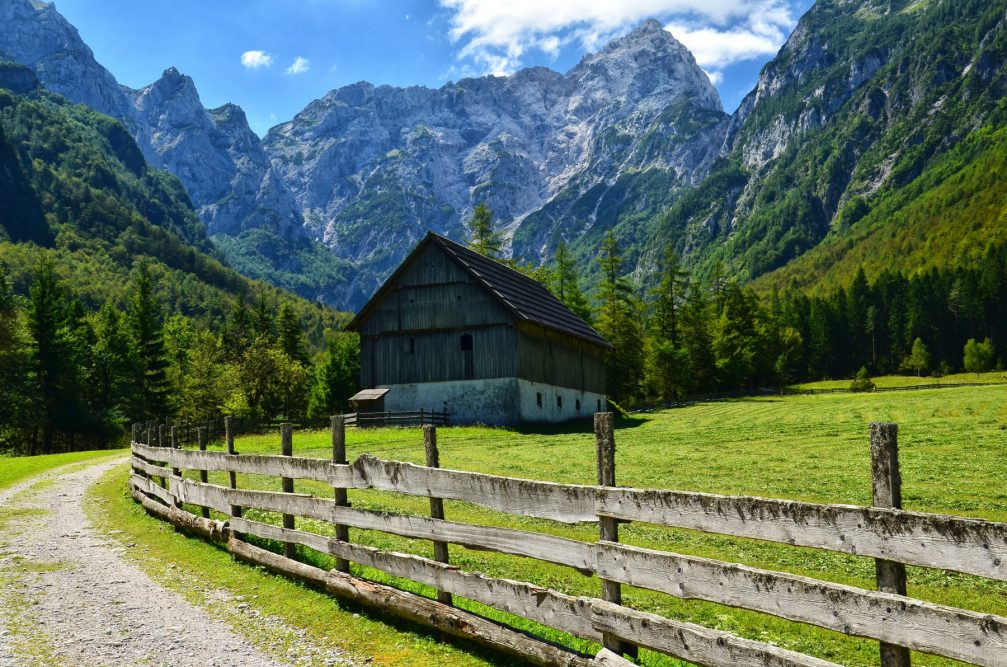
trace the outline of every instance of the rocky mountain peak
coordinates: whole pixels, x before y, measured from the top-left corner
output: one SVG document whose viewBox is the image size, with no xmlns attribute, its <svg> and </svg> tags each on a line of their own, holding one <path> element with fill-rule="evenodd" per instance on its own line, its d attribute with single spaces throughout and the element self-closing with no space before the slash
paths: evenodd
<svg viewBox="0 0 1007 667">
<path fill-rule="evenodd" d="M 597 53 L 587 55 L 568 75 L 583 92 L 576 101 L 586 109 L 612 102 L 633 103 L 655 95 L 662 99 L 657 104 L 665 104 L 674 97 L 688 96 L 698 106 L 714 111 L 722 111 L 722 104 L 718 94 L 704 71 L 700 68 L 691 52 L 656 20 L 650 19 L 629 33 L 609 43 Z"/>
</svg>

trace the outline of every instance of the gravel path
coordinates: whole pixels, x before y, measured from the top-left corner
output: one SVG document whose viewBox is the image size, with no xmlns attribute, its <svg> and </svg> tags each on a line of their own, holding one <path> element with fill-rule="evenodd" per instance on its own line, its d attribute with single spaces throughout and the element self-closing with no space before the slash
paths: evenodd
<svg viewBox="0 0 1007 667">
<path fill-rule="evenodd" d="M 0 667 L 13 667 L 27 662 L 70 665 L 161 665 L 203 667 L 239 665 L 274 666 L 286 665 L 262 654 L 222 622 L 217 621 L 173 591 L 166 590 L 120 556 L 125 549 L 95 532 L 81 507 L 86 488 L 112 467 L 123 464 L 121 460 L 62 474 L 57 470 L 0 494 L 0 509 L 16 512 L 6 527 L 0 547 L 0 578 L 15 580 L 0 590 L 0 634 Z M 20 493 L 46 477 L 52 482 L 35 493 Z M 20 628 L 29 628 L 25 636 L 37 639 L 28 643 L 36 649 L 25 649 Z M 1 628 L 19 628 L 17 638 Z M 14 646 L 21 650 L 33 655 L 14 656 Z"/>
</svg>

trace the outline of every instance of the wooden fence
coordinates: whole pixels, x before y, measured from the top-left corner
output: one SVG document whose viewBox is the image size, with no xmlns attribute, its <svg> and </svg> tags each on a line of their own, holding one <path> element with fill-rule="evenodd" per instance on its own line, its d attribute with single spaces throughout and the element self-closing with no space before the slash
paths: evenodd
<svg viewBox="0 0 1007 667">
<path fill-rule="evenodd" d="M 447 410 L 441 411 L 435 411 L 419 410 L 421 411 L 400 412 L 351 413 L 344 415 L 345 426 L 367 427 L 382 426 L 412 426 L 429 424 L 443 426 L 449 425 L 449 414 Z"/>
<path fill-rule="evenodd" d="M 1007 666 L 1007 618 L 931 603 L 906 596 L 905 564 L 943 569 L 1007 582 L 1007 524 L 902 510 L 895 424 L 871 424 L 870 437 L 875 507 L 863 507 L 674 491 L 615 487 L 613 415 L 595 414 L 599 485 L 595 486 L 549 483 L 438 468 L 435 426 L 423 427 L 428 466 L 382 460 L 365 454 L 351 464 L 346 461 L 343 417 L 332 418 L 332 461 L 293 457 L 291 428 L 281 429 L 282 456 L 236 455 L 229 433 L 227 452 L 191 451 L 141 443 L 143 428 L 134 429 L 131 486 L 134 498 L 150 512 L 192 533 L 224 543 L 235 556 L 356 601 L 383 609 L 448 634 L 474 640 L 540 665 L 595 666 L 632 664 L 626 659 L 640 646 L 705 666 L 825 667 L 834 663 L 701 626 L 623 607 L 620 586 L 631 585 L 686 599 L 698 599 L 753 611 L 878 641 L 884 667 L 908 665 L 910 649 L 984 666 Z M 619 544 L 618 524 L 635 521 L 875 558 L 879 590 L 870 590 L 727 562 Z M 600 581 L 600 597 L 576 597 L 524 582 L 489 577 L 459 569 L 448 562 L 447 543 L 561 564 Z M 443 499 L 465 501 L 507 513 L 567 523 L 597 522 L 601 539 L 587 542 L 527 531 L 454 522 L 444 518 Z M 453 596 L 463 597 L 602 645 L 605 649 L 593 657 L 577 653 L 453 607 Z M 431 498 L 431 518 L 357 509 L 347 502 L 347 489 L 375 489 Z M 435 542 L 435 559 L 381 550 L 350 542 L 349 528 L 373 530 Z M 434 600 L 348 575 L 350 561 L 436 588 L 439 594 Z M 236 488 L 236 473 L 281 477 L 283 492 Z M 336 568 L 329 572 L 295 560 L 293 544 L 338 558 Z M 335 496 L 319 497 L 293 491 L 293 479 L 322 482 L 335 488 Z M 333 537 L 296 528 L 295 516 L 333 524 Z M 283 515 L 282 527 L 242 516 L 244 507 Z M 283 542 L 283 556 L 247 543 L 245 535 Z M 229 472 L 228 486 L 207 483 L 207 470 Z M 182 510 L 183 504 L 202 508 L 201 516 Z M 182 477 L 181 470 L 196 471 L 198 479 Z M 208 519 L 210 509 L 224 519 Z"/>
</svg>

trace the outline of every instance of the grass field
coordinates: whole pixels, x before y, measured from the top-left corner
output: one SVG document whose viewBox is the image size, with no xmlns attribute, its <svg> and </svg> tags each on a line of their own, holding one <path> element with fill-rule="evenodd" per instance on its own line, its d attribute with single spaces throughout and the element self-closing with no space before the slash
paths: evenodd
<svg viewBox="0 0 1007 667">
<path fill-rule="evenodd" d="M 768 496 L 823 502 L 870 504 L 868 423 L 879 419 L 899 423 L 905 508 L 1007 520 L 1007 467 L 1003 455 L 1007 438 L 1007 387 L 969 387 L 895 394 L 845 394 L 746 399 L 701 404 L 644 415 L 617 430 L 617 478 L 620 485 Z M 563 482 L 594 483 L 594 439 L 587 425 L 577 429 L 512 431 L 482 428 L 448 428 L 439 433 L 442 466 Z M 870 588 L 874 585 L 874 563 L 869 559 L 631 523 L 621 529 L 622 542 L 731 561 Z M 686 601 L 627 587 L 624 594 L 627 605 L 760 639 L 847 665 L 877 665 L 877 643 L 709 603 Z M 909 568 L 910 594 L 921 599 L 1007 616 L 1007 585 L 943 571 Z M 598 582 L 565 568 L 518 558 L 451 547 L 452 563 L 487 574 L 525 580 L 575 594 L 598 595 Z M 419 429 L 348 430 L 350 457 L 367 452 L 389 459 L 422 462 L 423 450 Z M 446 502 L 448 519 L 529 529 L 586 540 L 596 540 L 598 529 L 509 516 L 462 503 Z M 358 507 L 426 515 L 429 510 L 426 499 L 369 491 L 350 491 L 351 502 Z M 400 551 L 431 555 L 430 543 L 353 530 L 351 540 Z M 295 433 L 294 455 L 329 457 L 328 432 Z M 240 438 L 237 447 L 243 453 L 279 453 L 278 434 Z M 485 664 L 487 659 L 449 648 L 433 661 L 444 665 Z M 152 526 L 156 521 L 139 516 L 119 492 L 119 515 L 128 511 L 133 527 Z M 240 475 L 239 486 L 278 489 L 278 481 Z M 468 602 L 467 607 L 534 631 L 535 627 Z M 356 573 L 427 593 L 432 592 L 361 568 Z M 176 549 L 207 548 L 169 533 L 162 537 Z M 357 624 L 373 624 L 376 618 L 365 613 L 336 632 L 358 633 Z M 675 660 L 644 653 L 640 661 L 647 665 L 679 665 Z M 950 665 L 956 662 L 914 654 L 914 665 Z M 298 482 L 298 490 L 330 495 L 324 486 Z M 549 637 L 587 650 L 593 647 L 550 632 Z M 330 567 L 330 559 L 305 551 L 303 558 Z M 307 520 L 298 524 L 322 532 L 327 527 Z M 419 636 L 418 651 L 428 650 L 424 634 Z M 257 518 L 276 521 L 277 517 L 259 513 Z M 430 664 L 413 655 L 411 664 Z M 199 568 L 197 557 L 185 560 Z M 378 662 L 388 663 L 378 650 Z"/>
<path fill-rule="evenodd" d="M 901 375 L 873 377 L 872 380 L 878 388 L 903 387 L 938 384 L 943 385 L 955 385 L 979 383 L 995 384 L 1000 383 L 1007 383 L 1007 372 L 991 372 L 982 374 L 968 373 L 953 374 L 939 377 L 927 376 L 905 376 Z M 794 389 L 802 390 L 827 389 L 849 389 L 852 379 L 828 380 L 798 384 L 793 386 Z"/>
<path fill-rule="evenodd" d="M 15 457 L 0 455 L 0 491 L 13 486 L 24 480 L 57 467 L 70 464 L 89 462 L 115 455 L 116 451 L 91 451 L 89 452 L 77 452 L 27 457 Z"/>
</svg>

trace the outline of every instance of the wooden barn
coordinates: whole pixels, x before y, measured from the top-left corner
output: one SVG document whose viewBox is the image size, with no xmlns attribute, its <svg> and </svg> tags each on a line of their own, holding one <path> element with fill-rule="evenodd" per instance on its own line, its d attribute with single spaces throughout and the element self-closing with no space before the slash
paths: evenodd
<svg viewBox="0 0 1007 667">
<path fill-rule="evenodd" d="M 612 346 L 539 283 L 510 268 L 432 232 L 423 239 L 348 326 L 361 337 L 361 383 L 364 388 L 385 389 L 382 407 L 389 412 L 447 409 L 451 422 L 511 425 L 522 423 L 554 423 L 585 417 L 606 408 L 604 355 Z"/>
</svg>

